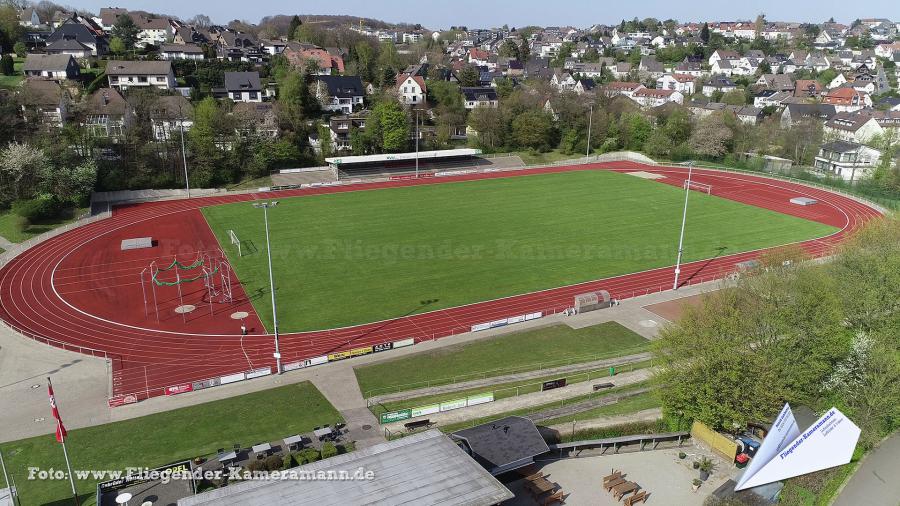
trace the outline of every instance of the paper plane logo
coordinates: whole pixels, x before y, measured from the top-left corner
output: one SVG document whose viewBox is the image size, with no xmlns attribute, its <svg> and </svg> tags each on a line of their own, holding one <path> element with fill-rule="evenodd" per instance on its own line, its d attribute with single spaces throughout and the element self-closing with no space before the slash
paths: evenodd
<svg viewBox="0 0 900 506">
<path fill-rule="evenodd" d="M 789 405 L 785 405 L 755 456 L 736 485 L 735 491 L 742 490 L 849 463 L 861 432 L 859 428 L 835 407 L 830 409 L 807 429 L 801 433 Z"/>
</svg>

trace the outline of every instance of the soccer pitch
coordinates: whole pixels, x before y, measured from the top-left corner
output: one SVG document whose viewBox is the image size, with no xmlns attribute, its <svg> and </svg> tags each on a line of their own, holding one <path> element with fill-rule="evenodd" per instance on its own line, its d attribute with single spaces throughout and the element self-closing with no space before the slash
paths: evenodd
<svg viewBox="0 0 900 506">
<path fill-rule="evenodd" d="M 285 332 L 332 328 L 371 322 L 650 269 L 674 264 L 684 196 L 679 187 L 608 171 L 577 171 L 569 172 L 350 192 L 281 199 L 278 207 L 268 210 L 280 327 Z M 830 226 L 692 191 L 685 238 L 684 261 L 694 261 L 828 235 L 837 229 Z M 272 326 L 262 210 L 247 202 L 203 208 L 204 214 L 268 330 Z M 227 234 L 231 228 L 243 243 L 243 257 L 239 257 Z"/>
</svg>

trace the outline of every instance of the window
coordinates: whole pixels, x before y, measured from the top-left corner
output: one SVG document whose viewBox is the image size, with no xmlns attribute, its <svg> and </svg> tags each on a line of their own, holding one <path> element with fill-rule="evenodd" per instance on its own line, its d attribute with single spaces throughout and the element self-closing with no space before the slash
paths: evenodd
<svg viewBox="0 0 900 506">
<path fill-rule="evenodd" d="M 232 92 L 232 99 L 236 101 L 242 100 L 241 99 L 241 93 L 239 92 Z"/>
<path fill-rule="evenodd" d="M 148 78 L 144 76 L 140 76 L 142 77 L 138 77 L 138 82 L 142 83 L 146 83 L 148 82 Z"/>
<path fill-rule="evenodd" d="M 252 100 L 256 100 L 258 97 L 258 93 L 254 91 L 250 91 L 252 92 L 249 92 L 249 98 Z"/>
</svg>

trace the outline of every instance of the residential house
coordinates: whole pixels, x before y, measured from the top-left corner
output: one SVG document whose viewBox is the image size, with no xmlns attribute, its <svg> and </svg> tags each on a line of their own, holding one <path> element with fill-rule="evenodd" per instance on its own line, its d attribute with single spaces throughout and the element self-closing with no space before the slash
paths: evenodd
<svg viewBox="0 0 900 506">
<path fill-rule="evenodd" d="M 737 60 L 719 59 L 714 62 L 711 67 L 711 73 L 713 74 L 731 77 L 734 73 L 732 62 L 737 62 Z"/>
<path fill-rule="evenodd" d="M 576 83 L 572 91 L 573 91 L 578 95 L 584 95 L 589 93 L 593 93 L 596 87 L 596 82 L 592 79 L 579 79 Z"/>
<path fill-rule="evenodd" d="M 395 90 L 398 96 L 398 100 L 403 104 L 414 105 L 421 104 L 425 102 L 427 90 L 426 84 L 424 78 L 420 76 L 413 76 L 405 73 L 396 76 L 395 85 Z"/>
<path fill-rule="evenodd" d="M 79 108 L 82 126 L 94 137 L 111 138 L 120 138 L 131 124 L 133 119 L 133 110 L 125 98 L 115 88 L 101 88 L 90 95 L 83 101 Z"/>
<path fill-rule="evenodd" d="M 55 81 L 40 79 L 26 79 L 23 85 L 21 95 L 22 108 L 26 122 L 40 124 L 47 127 L 63 127 L 69 116 L 69 96 L 59 83 Z"/>
<path fill-rule="evenodd" d="M 740 55 L 736 52 L 728 50 L 717 49 L 709 56 L 708 63 L 711 68 L 716 62 L 724 60 L 740 60 Z"/>
<path fill-rule="evenodd" d="M 277 55 L 282 53 L 287 47 L 287 43 L 280 40 L 275 40 L 261 39 L 260 44 L 262 51 L 267 54 L 272 55 Z"/>
<path fill-rule="evenodd" d="M 364 106 L 365 89 L 359 76 L 329 76 L 317 76 L 316 95 L 321 105 L 323 110 L 351 114 L 355 108 Z"/>
<path fill-rule="evenodd" d="M 108 60 L 106 68 L 106 74 L 111 87 L 126 90 L 132 87 L 153 87 L 166 90 L 175 88 L 175 79 L 171 61 L 128 61 Z"/>
<path fill-rule="evenodd" d="M 26 28 L 34 28 L 42 26 L 43 24 L 35 8 L 31 7 L 26 7 L 19 10 L 19 24 Z"/>
<path fill-rule="evenodd" d="M 238 102 L 234 104 L 231 113 L 236 120 L 236 132 L 243 137 L 277 138 L 279 132 L 277 118 L 277 110 L 275 106 L 272 102 L 263 103 L 257 102 Z"/>
<path fill-rule="evenodd" d="M 803 98 L 812 99 L 819 98 L 823 90 L 822 84 L 815 80 L 808 80 L 800 79 L 795 82 L 794 96 Z"/>
<path fill-rule="evenodd" d="M 166 18 L 149 15 L 140 14 L 132 17 L 139 30 L 137 41 L 135 45 L 142 48 L 148 45 L 158 46 L 170 40 L 174 35 L 174 28 L 171 22 Z"/>
<path fill-rule="evenodd" d="M 163 44 L 160 46 L 159 53 L 160 59 L 167 60 L 204 60 L 205 58 L 203 48 L 193 43 L 186 44 Z"/>
<path fill-rule="evenodd" d="M 71 56 L 77 59 L 86 59 L 91 57 L 94 52 L 91 47 L 84 44 L 73 38 L 63 38 L 48 44 L 45 48 L 46 54 L 57 55 L 66 55 Z"/>
<path fill-rule="evenodd" d="M 66 79 L 74 79 L 80 76 L 80 68 L 78 64 L 71 55 L 59 54 L 28 54 L 23 65 L 23 72 L 26 77 L 41 77 L 59 80 Z"/>
<path fill-rule="evenodd" d="M 685 59 L 674 68 L 674 72 L 678 74 L 689 75 L 696 77 L 699 77 L 707 73 L 703 69 L 701 60 L 693 60 L 686 56 Z"/>
<path fill-rule="evenodd" d="M 559 91 L 572 91 L 578 82 L 570 72 L 558 71 L 555 71 L 549 83 Z"/>
<path fill-rule="evenodd" d="M 189 100 L 180 95 L 166 95 L 158 98 L 151 111 L 150 117 L 153 135 L 157 141 L 167 141 L 180 136 L 191 129 L 193 125 L 193 108 Z"/>
<path fill-rule="evenodd" d="M 661 77 L 665 73 L 665 69 L 662 64 L 652 57 L 642 57 L 638 69 L 639 73 L 644 76 L 654 79 Z"/>
<path fill-rule="evenodd" d="M 657 83 L 656 87 L 659 89 L 665 89 L 678 91 L 685 96 L 693 95 L 695 91 L 695 81 L 696 77 L 691 75 L 681 74 L 667 74 L 657 79 Z"/>
<path fill-rule="evenodd" d="M 790 103 L 801 103 L 805 100 L 794 97 L 793 91 L 763 90 L 754 96 L 754 106 L 758 108 L 773 107 L 780 108 Z"/>
<path fill-rule="evenodd" d="M 870 177 L 882 154 L 877 150 L 858 143 L 839 140 L 838 141 L 828 142 L 822 145 L 818 154 L 815 158 L 814 165 L 816 170 L 824 174 L 835 176 L 851 182 Z"/>
<path fill-rule="evenodd" d="M 664 89 L 659 89 L 641 88 L 632 93 L 631 98 L 641 106 L 645 108 L 657 107 L 665 104 L 671 102 L 682 104 L 685 96 L 680 92 L 674 90 Z"/>
<path fill-rule="evenodd" d="M 481 107 L 496 108 L 500 105 L 496 89 L 491 87 L 461 87 L 460 90 L 463 96 L 463 103 L 465 108 L 470 110 Z"/>
<path fill-rule="evenodd" d="M 365 130 L 367 117 L 367 112 L 363 111 L 352 115 L 332 116 L 329 121 L 330 141 L 334 152 L 343 151 L 348 151 L 352 149 L 351 139 L 353 130 Z M 323 138 L 319 142 L 326 142 Z"/>
<path fill-rule="evenodd" d="M 255 71 L 250 72 L 224 72 L 224 87 L 215 90 L 216 95 L 229 98 L 235 102 L 263 102 L 262 89 L 259 73 Z"/>
<path fill-rule="evenodd" d="M 755 83 L 756 85 L 763 86 L 767 89 L 779 92 L 782 91 L 789 91 L 793 92 L 795 85 L 790 76 L 786 74 L 762 74 Z"/>
<path fill-rule="evenodd" d="M 633 69 L 633 65 L 631 63 L 623 62 L 619 62 L 611 69 L 613 76 L 617 79 L 623 79 L 629 76 Z"/>
<path fill-rule="evenodd" d="M 106 34 L 91 21 L 76 15 L 67 19 L 47 37 L 48 52 L 57 53 L 61 51 L 59 46 L 54 47 L 55 43 L 65 40 L 73 40 L 79 43 L 79 47 L 83 46 L 90 49 L 90 56 L 101 56 L 107 53 L 108 49 Z"/>
<path fill-rule="evenodd" d="M 714 93 L 718 92 L 725 93 L 737 89 L 733 81 L 727 77 L 719 76 L 713 76 L 710 81 L 704 84 L 702 88 L 702 94 L 708 97 L 712 97 Z"/>
<path fill-rule="evenodd" d="M 874 52 L 876 56 L 889 59 L 891 58 L 895 52 L 900 52 L 900 42 L 894 42 L 890 43 L 880 44 L 875 47 Z"/>
<path fill-rule="evenodd" d="M 118 21 L 120 16 L 128 14 L 128 10 L 124 8 L 110 7 L 103 8 L 100 8 L 98 17 L 92 17 L 96 24 L 100 26 L 103 31 L 110 33 Z"/>
<path fill-rule="evenodd" d="M 874 136 L 883 134 L 884 130 L 872 115 L 846 112 L 839 112 L 830 119 L 824 124 L 823 131 L 827 138 L 838 139 L 853 142 L 865 144 L 871 141 Z"/>
<path fill-rule="evenodd" d="M 323 48 L 315 47 L 307 47 L 295 48 L 289 45 L 282 53 L 293 66 L 299 69 L 303 69 L 314 63 L 316 67 L 315 73 L 321 75 L 343 74 L 344 70 L 344 62 L 342 57 L 338 55 L 333 55 Z"/>
<path fill-rule="evenodd" d="M 855 111 L 872 106 L 871 98 L 867 93 L 859 91 L 851 87 L 842 87 L 830 90 L 822 97 L 822 104 L 834 105 L 838 112 L 850 112 Z"/>
<path fill-rule="evenodd" d="M 611 82 L 603 87 L 603 92 L 607 97 L 612 98 L 616 96 L 623 96 L 631 98 L 636 91 L 645 88 L 642 84 L 634 82 L 621 82 L 617 81 L 615 82 Z"/>
<path fill-rule="evenodd" d="M 784 109 L 781 116 L 781 126 L 786 128 L 805 118 L 812 118 L 818 121 L 826 121 L 833 117 L 837 112 L 834 105 L 814 103 L 812 104 L 787 104 Z"/>
</svg>

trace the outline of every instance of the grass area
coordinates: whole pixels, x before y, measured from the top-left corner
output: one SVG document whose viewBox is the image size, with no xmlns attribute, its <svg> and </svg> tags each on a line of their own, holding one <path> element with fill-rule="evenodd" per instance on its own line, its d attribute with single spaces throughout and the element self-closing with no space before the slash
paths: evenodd
<svg viewBox="0 0 900 506">
<path fill-rule="evenodd" d="M 7 89 L 13 89 L 19 86 L 19 84 L 23 81 L 24 77 L 23 70 L 24 58 L 20 58 L 13 56 L 14 64 L 14 74 L 10 76 L 0 74 L 0 88 Z"/>
<path fill-rule="evenodd" d="M 677 245 L 684 194 L 679 187 L 608 171 L 581 171 L 288 198 L 269 213 L 282 330 L 287 331 L 322 329 L 371 322 L 671 265 Z M 833 227 L 697 192 L 692 197 L 685 241 L 685 261 L 693 261 L 821 236 L 834 232 Z M 262 212 L 246 202 L 203 208 L 203 212 L 267 327 L 272 328 Z M 227 237 L 231 228 L 243 242 L 245 255 L 240 258 Z"/>
<path fill-rule="evenodd" d="M 857 445 L 849 464 L 799 476 L 786 481 L 785 486 L 779 497 L 779 503 L 788 506 L 827 506 L 833 502 L 841 486 L 857 469 L 860 461 L 865 453 L 861 447 Z"/>
<path fill-rule="evenodd" d="M 368 398 L 372 392 L 402 391 L 421 387 L 536 370 L 548 364 L 584 363 L 607 355 L 611 357 L 638 352 L 650 344 L 646 339 L 615 322 L 606 323 L 578 329 L 559 324 L 446 347 L 360 367 L 354 368 L 362 393 Z M 547 354 L 548 350 L 553 350 L 552 356 Z"/>
<path fill-rule="evenodd" d="M 573 397 L 538 405 L 530 406 L 491 415 L 487 417 L 477 418 L 448 425 L 440 426 L 439 429 L 447 433 L 506 417 L 511 416 L 519 416 L 532 414 L 588 400 L 593 398 L 604 397 L 611 395 L 625 393 L 647 387 L 650 383 L 648 380 L 610 389 L 604 391 L 592 392 L 578 396 Z M 541 421 L 539 425 L 545 426 L 551 424 Z M 571 422 L 571 416 L 567 419 Z"/>
<path fill-rule="evenodd" d="M 609 377 L 609 368 L 601 368 L 572 373 L 561 373 L 524 380 L 495 384 L 488 387 L 481 387 L 393 401 L 379 403 L 370 407 L 371 411 L 377 416 L 384 412 L 427 405 L 461 398 L 484 393 L 493 392 L 495 401 L 520 395 L 539 392 L 543 382 L 561 378 L 566 378 L 568 385 Z M 618 373 L 629 372 L 651 366 L 651 361 L 647 360 L 616 367 Z"/>
<path fill-rule="evenodd" d="M 584 153 L 567 154 L 563 153 L 557 149 L 546 152 L 526 151 L 517 151 L 509 153 L 511 155 L 517 155 L 528 165 L 540 165 L 551 164 L 563 160 L 577 159 L 584 157 Z"/>
<path fill-rule="evenodd" d="M 549 426 L 575 421 L 591 420 L 598 418 L 622 415 L 659 407 L 661 406 L 661 402 L 655 392 L 651 391 L 629 397 L 613 404 L 598 407 L 575 414 L 577 415 L 546 420 L 542 421 L 541 425 Z"/>
<path fill-rule="evenodd" d="M 26 228 L 22 229 L 19 225 L 22 218 L 8 210 L 0 211 L 0 235 L 13 243 L 19 243 L 63 225 L 76 221 L 78 217 L 83 215 L 89 211 L 89 208 L 74 209 L 58 219 L 37 223 L 29 224 Z"/>
<path fill-rule="evenodd" d="M 263 176 L 263 177 L 252 179 L 247 179 L 231 185 L 226 186 L 226 189 L 231 191 L 248 190 L 255 190 L 261 187 L 268 187 L 272 186 L 272 181 L 271 176 Z"/>
<path fill-rule="evenodd" d="M 70 431 L 67 443 L 73 470 L 121 470 L 129 466 L 152 467 L 204 455 L 211 455 L 219 448 L 231 447 L 235 442 L 246 446 L 262 441 L 273 441 L 289 435 L 311 431 L 314 426 L 341 421 L 340 415 L 311 383 L 300 383 L 124 421 Z M 7 469 L 13 476 L 24 504 L 42 504 L 65 499 L 71 495 L 68 481 L 47 481 L 27 480 L 27 467 L 66 469 L 62 450 L 52 434 L 1 444 Z M 91 480 L 76 481 L 79 493 L 89 497 L 94 494 L 96 482 Z M 60 399 L 63 417 L 65 415 L 65 399 Z M 0 475 L 0 488 L 5 487 Z"/>
</svg>

